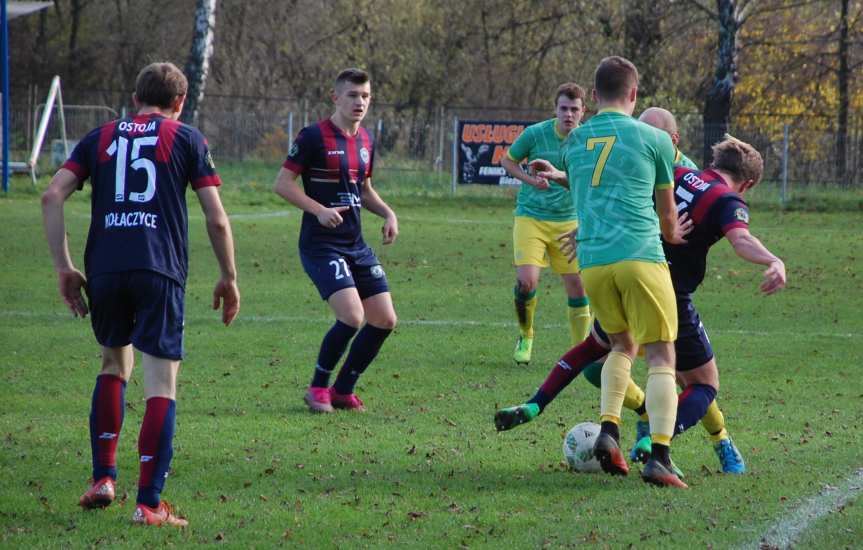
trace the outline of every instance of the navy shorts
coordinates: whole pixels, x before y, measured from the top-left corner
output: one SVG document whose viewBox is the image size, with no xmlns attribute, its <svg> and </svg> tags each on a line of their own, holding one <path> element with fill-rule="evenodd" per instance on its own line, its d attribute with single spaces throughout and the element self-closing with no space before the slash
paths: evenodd
<svg viewBox="0 0 863 550">
<path fill-rule="evenodd" d="M 680 371 L 688 371 L 704 365 L 715 356 L 707 334 L 699 315 L 694 305 L 690 294 L 676 294 L 678 314 L 678 336 L 675 342 L 676 362 L 676 369 Z"/>
<path fill-rule="evenodd" d="M 701 366 L 711 360 L 714 356 L 711 344 L 697 311 L 694 306 L 690 294 L 676 294 L 676 298 L 678 313 L 678 336 L 675 342 L 676 370 L 683 371 L 689 371 Z M 598 320 L 594 320 L 594 329 L 600 340 L 606 344 L 610 345 L 610 341 L 606 333 L 600 325 Z"/>
<path fill-rule="evenodd" d="M 361 299 L 365 299 L 374 295 L 389 291 L 386 275 L 379 261 L 370 247 L 350 251 L 329 249 L 311 252 L 300 250 L 300 258 L 304 269 L 315 285 L 322 299 L 327 300 L 333 293 L 346 288 L 355 287 Z"/>
<path fill-rule="evenodd" d="M 184 309 L 184 289 L 177 281 L 158 273 L 150 271 L 131 271 L 98 275 L 88 279 L 87 290 L 91 312 L 91 321 L 95 336 L 101 346 L 114 348 L 133 344 L 136 349 L 155 357 L 174 360 L 182 360 L 183 352 Z"/>
</svg>

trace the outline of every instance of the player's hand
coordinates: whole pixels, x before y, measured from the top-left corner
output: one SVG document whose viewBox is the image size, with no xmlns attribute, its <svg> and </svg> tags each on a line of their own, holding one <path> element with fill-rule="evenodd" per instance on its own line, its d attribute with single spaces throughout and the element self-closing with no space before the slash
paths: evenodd
<svg viewBox="0 0 863 550">
<path fill-rule="evenodd" d="M 60 293 L 65 303 L 76 317 L 85 317 L 89 311 L 87 304 L 82 291 L 86 284 L 86 278 L 81 272 L 74 268 L 65 269 L 58 272 L 58 283 Z"/>
<path fill-rule="evenodd" d="M 539 190 L 547 190 L 550 186 L 549 181 L 545 178 L 534 176 L 532 186 Z"/>
<path fill-rule="evenodd" d="M 318 221 L 323 227 L 334 228 L 344 222 L 340 212 L 344 212 L 350 209 L 350 206 L 340 206 L 333 208 L 323 208 L 317 215 Z"/>
<path fill-rule="evenodd" d="M 398 220 L 394 214 L 385 218 L 385 222 L 382 227 L 383 245 L 387 245 L 393 243 L 396 239 L 399 233 Z"/>
<path fill-rule="evenodd" d="M 764 279 L 759 289 L 765 294 L 768 295 L 772 294 L 785 287 L 786 283 L 786 275 L 784 263 L 778 258 L 770 264 L 768 268 L 764 273 Z"/>
<path fill-rule="evenodd" d="M 559 247 L 561 252 L 566 256 L 568 261 L 571 262 L 575 260 L 577 256 L 577 242 L 576 238 L 577 234 L 577 229 L 570 231 L 559 236 L 557 239 L 560 244 Z"/>
<path fill-rule="evenodd" d="M 553 181 L 558 183 L 567 182 L 566 173 L 555 168 L 549 161 L 542 159 L 537 159 L 530 162 L 529 165 L 535 172 L 535 178 L 538 180 Z"/>
<path fill-rule="evenodd" d="M 222 306 L 222 321 L 226 327 L 235 319 L 238 314 L 240 307 L 240 297 L 238 288 L 235 280 L 222 278 L 217 282 L 213 292 L 213 309 L 217 310 Z"/>
<path fill-rule="evenodd" d="M 674 232 L 671 239 L 667 239 L 667 243 L 677 245 L 686 244 L 686 240 L 684 237 L 694 229 L 694 225 L 687 212 L 685 212 L 677 217 L 677 223 L 674 228 Z"/>
</svg>

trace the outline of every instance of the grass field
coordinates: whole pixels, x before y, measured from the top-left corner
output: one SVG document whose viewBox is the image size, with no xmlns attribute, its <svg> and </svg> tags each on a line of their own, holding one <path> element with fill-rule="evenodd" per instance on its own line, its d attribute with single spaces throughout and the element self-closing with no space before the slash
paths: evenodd
<svg viewBox="0 0 863 550">
<path fill-rule="evenodd" d="M 757 294 L 761 269 L 742 263 L 723 242 L 712 252 L 707 280 L 695 298 L 712 338 L 723 379 L 719 397 L 730 431 L 747 460 L 748 474 L 736 478 L 717 474 L 718 462 L 701 427 L 675 440 L 674 458 L 687 474 L 689 492 L 648 487 L 635 474 L 623 479 L 567 472 L 561 465 L 561 437 L 572 424 L 598 418 L 599 392 L 579 379 L 534 423 L 498 435 L 492 425 L 494 410 L 528 398 L 568 343 L 562 285 L 547 273 L 541 284 L 534 359 L 530 367 L 516 367 L 510 359 L 516 331 L 512 309 L 511 192 L 461 189 L 456 200 L 446 196 L 446 180 L 429 191 L 384 174 L 379 188 L 400 215 L 401 235 L 395 246 L 379 247 L 379 220 L 365 213 L 366 236 L 383 259 L 401 323 L 357 388 L 369 409 L 366 414 L 308 415 L 301 401 L 321 339 L 332 318 L 301 269 L 296 250 L 299 213 L 269 192 L 276 166 L 226 166 L 223 199 L 233 218 L 243 303 L 239 319 L 227 330 L 207 307 L 217 272 L 194 197 L 190 194 L 191 271 L 187 292 L 186 357 L 180 378 L 175 456 L 165 494 L 192 523 L 185 531 L 131 527 L 137 472 L 136 440 L 144 407 L 140 382 L 130 382 L 119 452 L 119 501 L 105 511 L 84 513 L 75 506 L 91 470 L 87 418 L 99 353 L 87 321 L 73 320 L 59 298 L 41 227 L 38 194 L 21 178 L 0 201 L 2 276 L 0 280 L 0 469 L 0 546 L 28 548 L 110 545 L 177 546 L 217 543 L 232 547 L 566 548 L 575 546 L 723 548 L 756 547 L 766 532 L 783 531 L 782 520 L 809 506 L 824 513 L 798 516 L 793 534 L 800 547 L 859 547 L 863 539 L 859 434 L 863 424 L 863 377 L 860 368 L 863 339 L 863 234 L 859 194 L 849 203 L 828 193 L 791 211 L 779 210 L 770 194 L 755 195 L 752 230 L 787 261 L 789 288 L 772 298 Z M 67 203 L 67 225 L 78 267 L 90 217 L 87 190 Z M 633 443 L 634 418 L 626 416 L 623 445 Z M 643 383 L 645 367 L 637 363 L 633 374 Z M 845 495 L 842 505 L 833 505 L 832 493 Z"/>
</svg>

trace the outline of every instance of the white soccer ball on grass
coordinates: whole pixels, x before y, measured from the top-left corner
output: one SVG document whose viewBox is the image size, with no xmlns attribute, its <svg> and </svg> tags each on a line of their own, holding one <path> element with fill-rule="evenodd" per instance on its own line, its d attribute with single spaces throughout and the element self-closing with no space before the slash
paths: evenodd
<svg viewBox="0 0 863 550">
<path fill-rule="evenodd" d="M 602 471 L 598 460 L 593 456 L 593 447 L 596 439 L 600 431 L 600 426 L 592 422 L 584 422 L 575 426 L 566 434 L 563 444 L 563 453 L 566 461 L 572 470 L 584 473 L 590 473 Z"/>
</svg>

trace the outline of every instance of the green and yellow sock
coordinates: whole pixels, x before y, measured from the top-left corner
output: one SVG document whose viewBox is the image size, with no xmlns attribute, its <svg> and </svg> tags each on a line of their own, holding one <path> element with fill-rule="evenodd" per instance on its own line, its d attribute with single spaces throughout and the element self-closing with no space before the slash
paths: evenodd
<svg viewBox="0 0 863 550">
<path fill-rule="evenodd" d="M 708 433 L 712 443 L 717 443 L 723 439 L 727 439 L 729 437 L 725 427 L 725 423 L 724 416 L 714 399 L 708 408 L 706 414 L 701 420 L 702 425 Z"/>
<path fill-rule="evenodd" d="M 526 338 L 534 338 L 534 316 L 538 299 L 536 293 L 535 289 L 527 293 L 522 292 L 517 285 L 514 290 L 514 300 L 518 323 L 522 336 Z"/>
<path fill-rule="evenodd" d="M 572 346 L 576 345 L 582 342 L 588 335 L 590 331 L 591 324 L 589 302 L 588 298 L 586 296 L 576 298 L 568 297 L 568 318 L 570 327 Z"/>
</svg>

